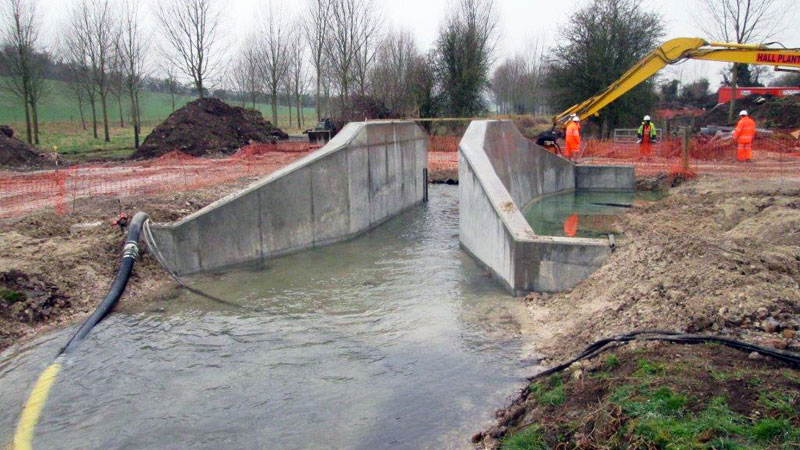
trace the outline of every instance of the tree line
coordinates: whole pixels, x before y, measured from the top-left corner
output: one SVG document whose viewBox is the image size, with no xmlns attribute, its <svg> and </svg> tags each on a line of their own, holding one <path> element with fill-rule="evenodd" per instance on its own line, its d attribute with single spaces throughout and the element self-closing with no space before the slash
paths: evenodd
<svg viewBox="0 0 800 450">
<path fill-rule="evenodd" d="M 538 113 L 570 107 L 602 90 L 664 39 L 663 16 L 645 6 L 642 0 L 588 0 L 571 14 L 559 29 L 556 45 L 547 46 L 542 38 L 532 40 L 523 52 L 497 61 L 499 24 L 496 0 L 451 0 L 431 50 L 419 49 L 410 30 L 395 27 L 384 18 L 379 0 L 305 0 L 302 10 L 293 15 L 277 0 L 267 0 L 256 16 L 256 27 L 234 48 L 227 44 L 234 33 L 223 26 L 222 0 L 163 0 L 147 11 L 140 11 L 136 0 L 79 0 L 72 4 L 59 29 L 60 42 L 53 46 L 44 46 L 37 0 L 0 0 L 3 5 L 0 28 L 0 67 L 4 87 L 24 105 L 28 142 L 38 143 L 38 103 L 46 93 L 46 77 L 67 80 L 82 117 L 89 116 L 94 137 L 109 140 L 109 110 L 115 101 L 121 115 L 125 97 L 138 147 L 142 89 L 170 93 L 174 111 L 176 95 L 191 93 L 199 97 L 224 94 L 254 108 L 262 98 L 272 105 L 272 122 L 279 126 L 278 104 L 289 106 L 288 125 L 304 126 L 303 108 L 313 104 L 317 118 L 330 117 L 344 121 L 368 118 L 420 117 L 470 117 L 486 113 L 493 102 L 496 112 L 507 114 Z M 781 0 L 694 0 L 707 13 L 702 16 L 710 37 L 744 43 L 774 35 L 776 8 L 792 7 Z M 677 86 L 667 86 L 658 91 L 656 81 L 650 79 L 602 111 L 597 122 L 606 136 L 616 127 L 629 124 L 651 109 L 660 96 L 672 95 Z M 747 66 L 737 65 L 727 70 L 732 84 L 750 79 Z M 154 29 L 145 28 L 144 14 L 151 14 Z M 699 97 L 700 84 L 683 91 Z M 734 13 L 748 8 L 757 13 L 745 17 Z M 151 47 L 152 35 L 160 35 L 160 45 Z"/>
</svg>

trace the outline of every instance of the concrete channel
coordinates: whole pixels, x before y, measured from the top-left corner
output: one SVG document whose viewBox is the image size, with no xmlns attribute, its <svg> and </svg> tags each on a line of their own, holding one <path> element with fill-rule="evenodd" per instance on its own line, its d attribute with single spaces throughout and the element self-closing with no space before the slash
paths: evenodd
<svg viewBox="0 0 800 450">
<path fill-rule="evenodd" d="M 579 189 L 592 190 L 634 190 L 634 174 L 632 166 L 581 166 L 545 150 L 521 135 L 511 121 L 484 120 L 471 122 L 459 146 L 459 202 L 460 240 L 462 247 L 490 271 L 502 285 L 514 295 L 521 295 L 533 291 L 553 292 L 570 289 L 601 266 L 611 251 L 608 239 L 599 239 L 554 237 L 537 235 L 520 211 L 524 206 L 546 195 Z"/>
</svg>

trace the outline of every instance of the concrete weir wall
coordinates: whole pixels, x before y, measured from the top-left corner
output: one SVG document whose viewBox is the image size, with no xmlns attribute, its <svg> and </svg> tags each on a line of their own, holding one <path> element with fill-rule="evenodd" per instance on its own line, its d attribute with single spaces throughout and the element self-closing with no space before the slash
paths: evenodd
<svg viewBox="0 0 800 450">
<path fill-rule="evenodd" d="M 634 185 L 633 167 L 620 166 L 580 166 L 547 151 L 522 136 L 511 121 L 483 121 L 471 122 L 459 146 L 460 232 L 460 240 L 463 248 L 491 271 L 500 282 L 516 296 L 532 291 L 554 292 L 571 288 L 601 266 L 610 251 L 607 240 L 537 236 L 519 209 L 540 196 L 577 189 L 609 189 L 632 190 Z"/>
<path fill-rule="evenodd" d="M 216 269 L 236 264 L 264 259 L 348 239 L 376 226 L 407 208 L 422 201 L 425 190 L 424 170 L 427 166 L 428 135 L 412 122 L 367 122 L 349 124 L 323 148 L 269 175 L 237 193 L 228 196 L 176 222 L 151 226 L 153 236 L 168 265 L 179 274 L 183 274 Z"/>
</svg>

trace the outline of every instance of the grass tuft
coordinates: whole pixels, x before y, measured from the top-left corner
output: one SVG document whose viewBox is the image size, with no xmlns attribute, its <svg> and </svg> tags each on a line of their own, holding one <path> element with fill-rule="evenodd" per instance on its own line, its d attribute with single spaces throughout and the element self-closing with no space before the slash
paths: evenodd
<svg viewBox="0 0 800 450">
<path fill-rule="evenodd" d="M 512 434 L 505 439 L 504 440 L 500 450 L 547 450 L 551 448 L 547 443 L 543 433 L 538 427 L 530 427 L 520 432 Z"/>
</svg>

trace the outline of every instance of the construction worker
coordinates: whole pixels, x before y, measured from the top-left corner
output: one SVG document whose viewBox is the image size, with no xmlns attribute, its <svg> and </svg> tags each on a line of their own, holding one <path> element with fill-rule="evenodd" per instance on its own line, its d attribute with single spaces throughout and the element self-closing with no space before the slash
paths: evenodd
<svg viewBox="0 0 800 450">
<path fill-rule="evenodd" d="M 569 159 L 571 159 L 578 154 L 580 146 L 580 120 L 577 114 L 572 117 L 571 121 L 567 124 L 565 136 L 566 145 L 564 151 L 564 156 Z"/>
<path fill-rule="evenodd" d="M 740 119 L 733 134 L 733 138 L 737 140 L 738 145 L 737 160 L 741 162 L 750 162 L 752 157 L 752 145 L 756 132 L 756 125 L 753 119 L 748 114 L 747 110 L 742 110 L 740 113 Z"/>
<path fill-rule="evenodd" d="M 639 144 L 639 159 L 649 158 L 652 154 L 652 149 L 651 144 L 657 140 L 657 131 L 655 126 L 651 123 L 651 119 L 649 115 L 645 115 L 641 124 L 637 131 L 637 136 Z"/>
</svg>

